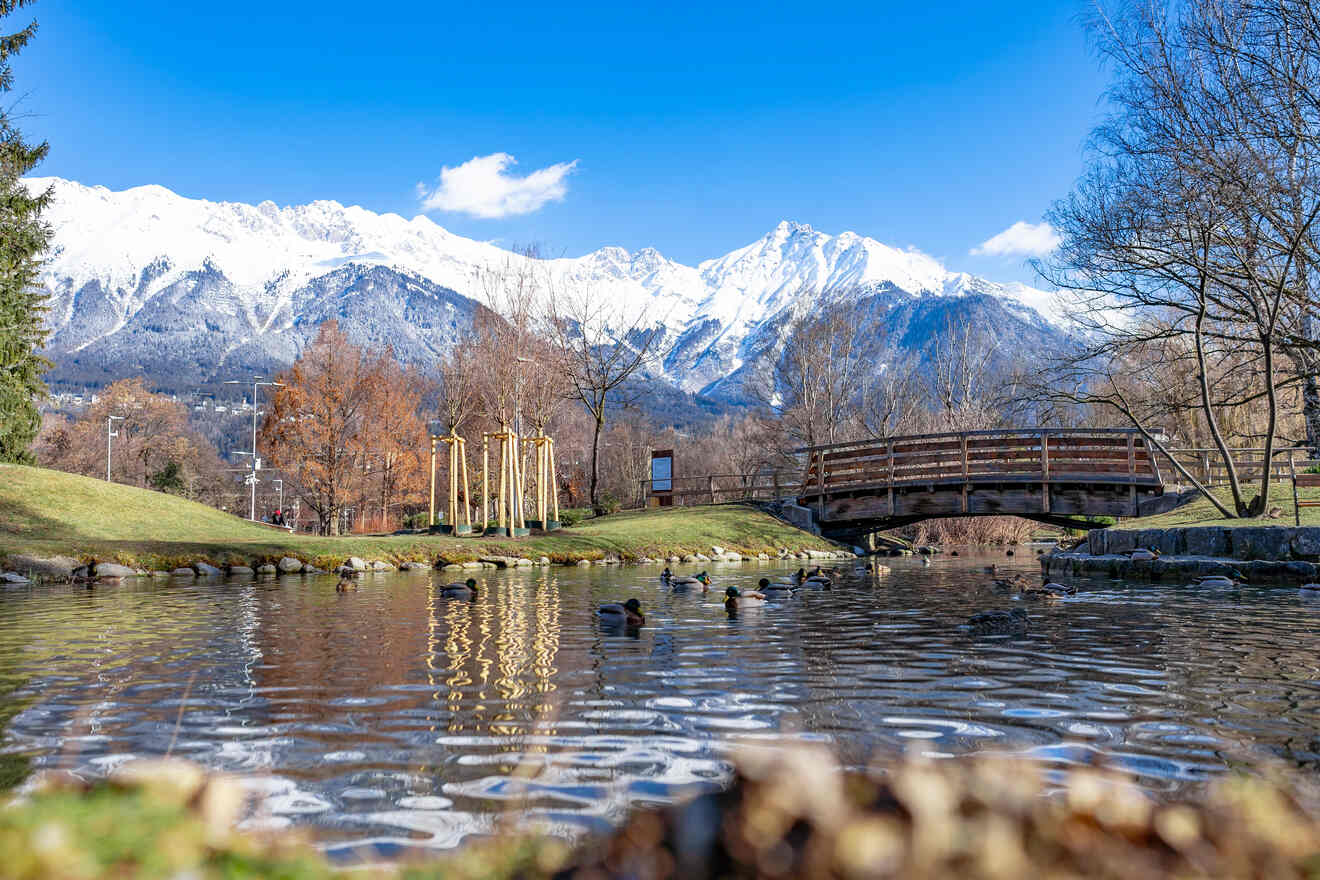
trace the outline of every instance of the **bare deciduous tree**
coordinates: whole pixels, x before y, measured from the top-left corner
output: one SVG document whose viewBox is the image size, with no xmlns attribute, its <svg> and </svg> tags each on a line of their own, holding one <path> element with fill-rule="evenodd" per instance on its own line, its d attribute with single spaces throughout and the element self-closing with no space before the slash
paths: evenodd
<svg viewBox="0 0 1320 880">
<path fill-rule="evenodd" d="M 564 284 L 552 291 L 548 304 L 550 334 L 574 397 L 582 403 L 593 420 L 593 428 L 588 496 L 593 509 L 600 513 L 600 442 L 610 406 L 623 385 L 656 355 L 652 348 L 662 328 L 648 324 L 645 309 L 630 310 L 604 292 L 587 286 Z"/>
</svg>

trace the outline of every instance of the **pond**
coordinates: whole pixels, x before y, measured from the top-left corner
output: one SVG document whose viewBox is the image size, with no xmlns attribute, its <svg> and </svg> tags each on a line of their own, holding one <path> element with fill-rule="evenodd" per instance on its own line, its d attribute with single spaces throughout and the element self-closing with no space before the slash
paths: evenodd
<svg viewBox="0 0 1320 880">
<path fill-rule="evenodd" d="M 257 797 L 250 825 L 304 827 L 335 858 L 388 858 L 406 850 L 452 847 L 514 815 L 565 836 L 607 828 L 631 806 L 661 803 L 725 778 L 733 744 L 806 738 L 827 742 L 848 764 L 865 764 L 876 752 L 914 748 L 937 755 L 1009 749 L 1058 767 L 1103 756 L 1129 769 L 1157 797 L 1201 781 L 1240 757 L 1272 756 L 1314 770 L 1320 762 L 1320 603 L 1289 589 L 1208 590 L 1110 581 L 1078 581 L 1079 595 L 1051 603 L 1028 603 L 995 589 L 981 569 L 992 558 L 967 555 L 935 561 L 891 560 L 892 573 L 877 575 L 848 563 L 834 588 L 728 616 L 717 593 L 674 594 L 659 587 L 656 568 L 614 567 L 528 569 L 480 573 L 484 588 L 475 603 L 440 599 L 434 585 L 452 578 L 422 573 L 369 574 L 358 592 L 337 594 L 334 577 L 156 582 L 80 587 L 13 588 L 0 595 L 0 722 L 4 722 L 3 761 L 8 770 L 66 768 L 94 777 L 131 758 L 171 754 L 244 775 Z M 1021 603 L 1032 613 L 1026 635 L 974 636 L 961 626 L 971 612 Z M 649 624 L 635 635 L 602 629 L 593 612 L 598 602 L 639 597 Z M 789 569 L 744 564 L 711 567 L 717 586 L 746 586 Z M 992 560 L 1035 574 L 1035 559 Z"/>
</svg>

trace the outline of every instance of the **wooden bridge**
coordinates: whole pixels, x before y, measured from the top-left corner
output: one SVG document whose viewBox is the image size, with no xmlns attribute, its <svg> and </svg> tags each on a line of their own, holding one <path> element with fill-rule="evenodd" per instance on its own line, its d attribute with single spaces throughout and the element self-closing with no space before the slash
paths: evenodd
<svg viewBox="0 0 1320 880">
<path fill-rule="evenodd" d="M 805 448 L 807 465 L 798 502 L 812 509 L 823 532 L 836 536 L 857 535 L 933 518 L 971 516 L 1012 515 L 1060 526 L 1086 527 L 1086 516 L 1138 516 L 1141 501 L 1163 494 L 1162 478 L 1154 456 L 1139 432 L 1133 429 L 1039 429 L 997 430 L 907 436 Z"/>
</svg>

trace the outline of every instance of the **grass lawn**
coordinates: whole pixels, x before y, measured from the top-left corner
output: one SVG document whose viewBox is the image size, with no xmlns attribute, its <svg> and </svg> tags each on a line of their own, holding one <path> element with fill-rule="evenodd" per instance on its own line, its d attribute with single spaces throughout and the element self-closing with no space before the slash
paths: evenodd
<svg viewBox="0 0 1320 880">
<path fill-rule="evenodd" d="M 202 560 L 218 565 L 272 561 L 289 554 L 327 569 L 351 555 L 391 561 L 468 561 L 484 555 L 545 556 L 559 563 L 615 555 L 628 559 L 710 551 L 713 544 L 742 553 L 831 548 L 830 544 L 748 506 L 735 504 L 625 512 L 587 521 L 571 529 L 521 539 L 459 538 L 426 535 L 321 537 L 285 534 L 179 497 L 52 470 L 0 464 L 0 555 L 25 553 L 111 560 L 146 568 L 163 569 Z"/>
<path fill-rule="evenodd" d="M 1193 526 L 1227 526 L 1231 527 L 1273 525 L 1295 526 L 1296 522 L 1291 481 L 1285 479 L 1271 484 L 1269 507 L 1279 507 L 1282 511 L 1280 518 L 1224 519 L 1217 509 L 1204 497 L 1199 497 L 1194 502 L 1171 512 L 1147 517 L 1121 521 L 1115 528 L 1124 529 L 1165 528 Z M 1300 523 L 1304 526 L 1320 526 L 1320 507 L 1302 507 Z M 1213 490 L 1217 498 L 1228 508 L 1232 509 L 1231 494 L 1227 487 Z M 1301 489 L 1299 495 L 1303 501 L 1320 501 L 1320 489 Z M 1244 493 L 1249 500 L 1258 490 L 1258 484 L 1245 487 Z"/>
</svg>

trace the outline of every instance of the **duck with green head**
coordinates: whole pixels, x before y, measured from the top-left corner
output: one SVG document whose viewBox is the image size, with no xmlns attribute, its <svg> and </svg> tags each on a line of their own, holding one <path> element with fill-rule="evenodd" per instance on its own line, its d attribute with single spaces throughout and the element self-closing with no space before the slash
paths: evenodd
<svg viewBox="0 0 1320 880">
<path fill-rule="evenodd" d="M 602 623 L 613 625 L 625 625 L 631 627 L 639 627 L 645 625 L 645 617 L 642 613 L 639 599 L 631 598 L 624 603 L 610 603 L 601 605 L 598 610 L 598 616 Z"/>
<path fill-rule="evenodd" d="M 699 588 L 705 593 L 710 587 L 710 580 L 705 570 L 693 576 L 689 576 L 673 577 L 669 580 L 669 584 L 674 591 L 679 592 L 686 591 L 690 589 Z"/>
<path fill-rule="evenodd" d="M 478 592 L 476 579 L 470 578 L 464 583 L 452 583 L 442 587 L 440 593 L 443 598 L 471 601 L 475 599 Z"/>
</svg>

